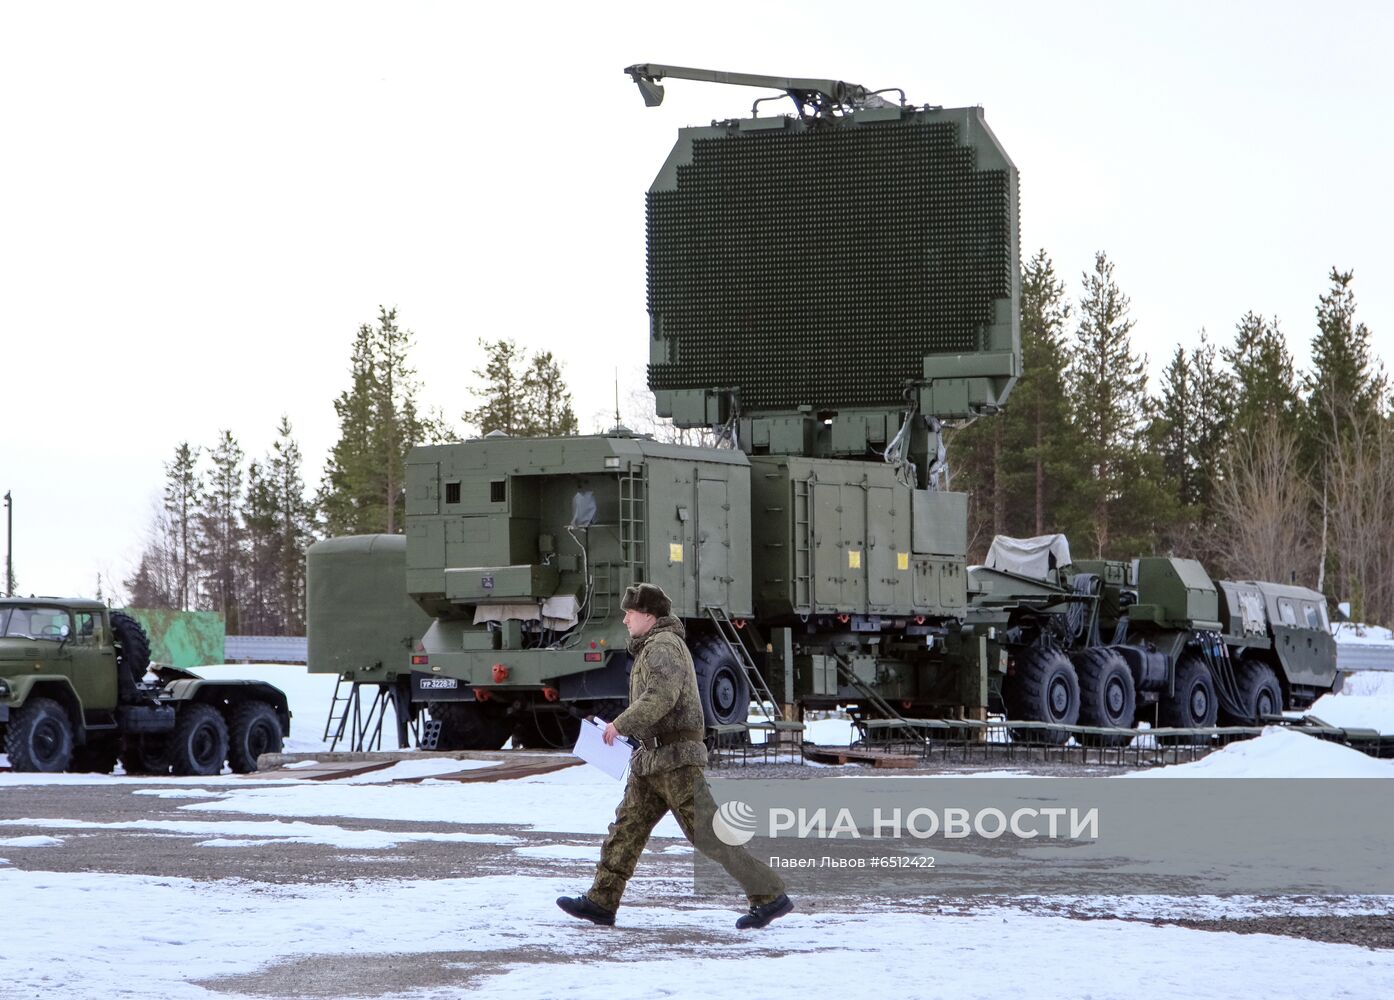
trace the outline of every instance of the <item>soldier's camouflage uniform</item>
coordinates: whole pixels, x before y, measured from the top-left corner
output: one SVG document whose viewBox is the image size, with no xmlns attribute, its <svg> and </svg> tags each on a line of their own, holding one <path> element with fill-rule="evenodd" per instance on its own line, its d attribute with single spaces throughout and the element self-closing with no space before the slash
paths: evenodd
<svg viewBox="0 0 1394 1000">
<path fill-rule="evenodd" d="M 703 816 L 711 816 L 715 809 L 703 771 L 708 756 L 703 740 L 704 721 L 692 659 L 686 645 L 684 627 L 676 617 L 661 617 L 648 634 L 630 640 L 629 649 L 634 658 L 630 679 L 630 706 L 613 721 L 620 734 L 647 742 L 633 757 L 625 793 L 604 843 L 593 887 L 586 893 L 593 902 L 609 910 L 615 910 L 655 825 L 671 809 L 685 836 L 741 884 L 752 906 L 770 902 L 786 889 L 777 875 L 743 848 L 726 845 L 712 836 L 696 837 L 695 820 L 700 802 Z"/>
</svg>

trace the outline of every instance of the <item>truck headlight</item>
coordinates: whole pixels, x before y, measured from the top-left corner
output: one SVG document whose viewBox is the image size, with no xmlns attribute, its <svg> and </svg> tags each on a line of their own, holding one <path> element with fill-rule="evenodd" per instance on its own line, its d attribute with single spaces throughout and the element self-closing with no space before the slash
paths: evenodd
<svg viewBox="0 0 1394 1000">
<path fill-rule="evenodd" d="M 0 679 L 0 700 L 8 700 L 11 695 L 11 690 L 6 680 Z"/>
</svg>

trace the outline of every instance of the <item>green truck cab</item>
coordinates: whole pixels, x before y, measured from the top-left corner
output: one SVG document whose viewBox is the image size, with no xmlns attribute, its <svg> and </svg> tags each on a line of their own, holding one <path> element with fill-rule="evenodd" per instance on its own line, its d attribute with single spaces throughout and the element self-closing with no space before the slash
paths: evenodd
<svg viewBox="0 0 1394 1000">
<path fill-rule="evenodd" d="M 254 771 L 259 754 L 279 751 L 289 730 L 290 714 L 286 695 L 271 684 L 248 681 L 212 681 L 173 667 L 151 666 L 147 635 L 135 619 L 92 600 L 34 597 L 0 599 L 0 743 L 14 771 L 109 773 L 120 760 L 127 773 L 217 775 L 226 762 L 236 773 Z"/>
</svg>

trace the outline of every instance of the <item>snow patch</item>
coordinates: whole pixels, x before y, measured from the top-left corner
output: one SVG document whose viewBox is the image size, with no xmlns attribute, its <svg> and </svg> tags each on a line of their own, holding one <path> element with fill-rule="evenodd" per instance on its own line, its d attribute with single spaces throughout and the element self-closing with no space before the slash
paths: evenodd
<svg viewBox="0 0 1394 1000">
<path fill-rule="evenodd" d="M 1230 744 L 1197 761 L 1121 775 L 1128 778 L 1394 778 L 1394 761 L 1379 760 L 1351 748 L 1303 734 L 1283 727 L 1266 727 L 1259 737 Z"/>
<path fill-rule="evenodd" d="M 24 836 L 4 839 L 0 839 L 0 847 L 20 848 L 60 846 L 65 842 L 61 839 L 47 836 L 35 835 L 33 836 Z"/>
</svg>

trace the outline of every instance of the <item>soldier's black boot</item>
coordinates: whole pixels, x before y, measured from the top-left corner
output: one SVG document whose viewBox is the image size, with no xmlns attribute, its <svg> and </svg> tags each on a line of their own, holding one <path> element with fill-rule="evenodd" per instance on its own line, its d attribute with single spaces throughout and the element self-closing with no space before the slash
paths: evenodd
<svg viewBox="0 0 1394 1000">
<path fill-rule="evenodd" d="M 751 907 L 748 913 L 740 917 L 736 922 L 736 927 L 740 929 L 763 928 L 772 921 L 789 913 L 795 908 L 787 894 L 781 894 L 775 899 L 767 903 Z"/>
<path fill-rule="evenodd" d="M 605 909 L 592 901 L 585 895 L 577 897 L 559 897 L 556 901 L 557 906 L 571 916 L 604 926 L 613 926 L 615 922 L 615 911 Z"/>
</svg>

